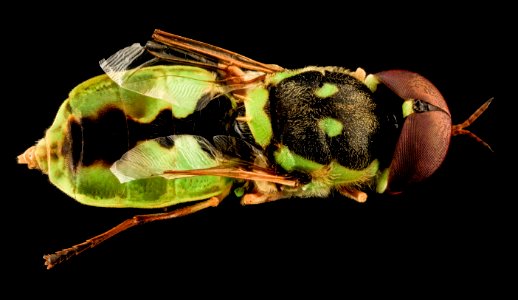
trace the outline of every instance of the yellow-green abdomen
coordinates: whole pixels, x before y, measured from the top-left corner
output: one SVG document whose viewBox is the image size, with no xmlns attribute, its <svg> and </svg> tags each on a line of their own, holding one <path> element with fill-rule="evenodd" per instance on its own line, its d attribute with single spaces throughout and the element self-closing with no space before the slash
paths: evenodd
<svg viewBox="0 0 518 300">
<path fill-rule="evenodd" d="M 38 162 L 43 172 L 47 173 L 51 182 L 63 191 L 78 201 L 87 205 L 107 207 L 130 207 L 149 208 L 164 207 L 184 202 L 204 199 L 220 194 L 228 189 L 233 181 L 226 178 L 214 176 L 202 176 L 171 179 L 155 176 L 121 183 L 110 169 L 113 163 L 121 158 L 127 152 L 139 144 L 154 145 L 152 151 L 157 151 L 155 157 L 162 157 L 164 161 L 157 164 L 171 163 L 179 153 L 199 151 L 197 161 L 176 161 L 180 165 L 170 165 L 187 169 L 212 167 L 216 162 L 214 158 L 205 152 L 197 143 L 193 136 L 211 137 L 215 135 L 227 133 L 228 120 L 233 106 L 228 98 L 220 97 L 212 101 L 201 111 L 195 109 L 197 101 L 203 97 L 204 91 L 211 93 L 210 85 L 204 89 L 198 82 L 196 87 L 185 86 L 185 90 L 177 90 L 180 95 L 181 103 L 160 100 L 122 89 L 106 76 L 102 75 L 91 79 L 76 87 L 60 108 L 53 123 L 36 147 Z M 210 80 L 215 75 L 203 69 L 182 66 L 164 67 L 160 71 L 168 76 L 183 72 L 193 72 Z M 183 137 L 175 142 L 163 145 L 153 140 L 174 135 Z M 156 72 L 156 69 L 142 69 L 143 77 L 149 76 L 146 72 Z"/>
</svg>

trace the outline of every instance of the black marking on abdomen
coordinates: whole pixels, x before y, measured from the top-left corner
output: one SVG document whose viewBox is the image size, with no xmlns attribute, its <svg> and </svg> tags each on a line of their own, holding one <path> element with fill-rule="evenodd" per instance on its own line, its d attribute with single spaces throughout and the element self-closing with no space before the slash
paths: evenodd
<svg viewBox="0 0 518 300">
<path fill-rule="evenodd" d="M 141 123 L 126 115 L 124 111 L 116 107 L 108 107 L 95 118 L 83 118 L 79 120 L 70 119 L 69 124 L 69 135 L 68 139 L 72 141 L 72 147 L 68 148 L 73 152 L 67 156 L 72 158 L 72 166 L 74 171 L 78 166 L 88 166 L 98 162 L 109 166 L 117 160 L 126 152 L 135 146 L 138 142 L 164 136 L 184 134 L 199 135 L 211 141 L 214 135 L 229 135 L 230 117 L 232 110 L 230 100 L 223 96 L 213 100 L 203 109 L 185 118 L 175 119 L 170 109 L 162 110 L 151 123 Z M 174 145 L 163 145 L 168 148 Z"/>
</svg>

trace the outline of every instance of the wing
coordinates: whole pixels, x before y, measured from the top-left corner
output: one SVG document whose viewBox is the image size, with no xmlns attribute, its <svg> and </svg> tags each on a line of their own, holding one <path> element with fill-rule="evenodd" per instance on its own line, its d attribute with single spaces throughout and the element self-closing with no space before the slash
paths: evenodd
<svg viewBox="0 0 518 300">
<path fill-rule="evenodd" d="M 142 142 L 127 152 L 117 161 L 110 168 L 113 174 L 123 183 L 134 180 L 159 176 L 169 179 L 174 179 L 193 176 L 217 176 L 248 180 L 265 181 L 291 186 L 295 186 L 299 183 L 286 175 L 276 174 L 274 170 L 270 169 L 265 165 L 266 159 L 259 151 L 250 145 L 245 145 L 244 142 L 231 137 L 218 136 L 214 138 L 214 145 L 202 137 L 191 135 L 172 135 Z M 237 146 L 247 148 L 242 154 L 230 155 L 231 151 L 238 150 Z M 216 148 L 221 146 L 226 147 L 225 153 Z M 242 160 L 246 156 L 251 160 Z"/>
<path fill-rule="evenodd" d="M 201 42 L 175 35 L 156 29 L 152 36 L 153 40 L 148 42 L 145 47 L 137 43 L 120 50 L 108 58 L 100 61 L 100 65 L 107 75 L 122 88 L 147 96 L 164 100 L 178 106 L 196 101 L 196 109 L 200 110 L 211 100 L 223 94 L 251 87 L 262 82 L 266 74 L 281 71 L 281 67 L 258 62 L 233 52 Z"/>
<path fill-rule="evenodd" d="M 284 70 L 283 68 L 276 65 L 261 63 L 234 52 L 222 48 L 198 41 L 169 33 L 156 29 L 152 36 L 154 42 L 148 43 L 148 50 L 157 57 L 167 60 L 176 61 L 177 57 L 167 55 L 165 50 L 175 51 L 186 54 L 193 59 L 181 60 L 177 62 L 191 63 L 196 65 L 218 69 L 222 71 L 227 71 L 229 67 L 234 66 L 244 70 L 256 71 L 266 73 L 272 73 Z"/>
</svg>

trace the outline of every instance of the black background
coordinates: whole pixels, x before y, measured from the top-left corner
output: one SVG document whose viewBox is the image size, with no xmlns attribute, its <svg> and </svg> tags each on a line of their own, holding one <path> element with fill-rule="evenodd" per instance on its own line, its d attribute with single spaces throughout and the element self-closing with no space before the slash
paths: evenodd
<svg viewBox="0 0 518 300">
<path fill-rule="evenodd" d="M 217 4 L 207 7 L 199 2 L 164 8 L 161 3 L 143 4 L 129 11 L 109 10 L 101 6 L 67 7 L 31 6 L 32 16 L 16 12 L 16 22 L 3 26 L 6 73 L 3 82 L 9 92 L 4 100 L 4 162 L 7 169 L 3 200 L 5 206 L 2 248 L 9 276 L 13 283 L 48 284 L 43 293 L 58 293 L 69 280 L 78 283 L 83 293 L 94 293 L 102 287 L 116 286 L 116 291 L 141 289 L 174 293 L 187 291 L 196 295 L 210 286 L 225 293 L 235 292 L 237 287 L 247 288 L 243 296 L 258 292 L 273 293 L 275 286 L 285 293 L 305 291 L 350 293 L 361 285 L 364 292 L 378 291 L 442 295 L 448 289 L 456 293 L 495 291 L 505 284 L 498 275 L 509 267 L 506 254 L 509 238 L 507 231 L 512 222 L 506 207 L 511 197 L 497 194 L 507 188 L 500 183 L 503 176 L 498 167 L 503 146 L 497 141 L 499 113 L 508 99 L 499 98 L 502 88 L 498 73 L 503 55 L 498 33 L 506 25 L 495 8 L 471 7 L 456 11 L 449 7 L 422 8 L 404 12 L 392 7 L 335 6 L 320 2 L 283 9 L 264 3 L 236 6 Z M 489 110 L 470 128 L 493 147 L 494 153 L 467 137 L 454 137 L 444 164 L 431 179 L 399 196 L 371 195 L 366 204 L 358 204 L 342 197 L 285 200 L 257 206 L 241 207 L 236 199 L 228 199 L 218 207 L 181 219 L 145 225 L 128 231 L 51 270 L 44 270 L 42 255 L 70 246 L 108 229 L 141 211 L 87 207 L 72 200 L 50 184 L 44 175 L 16 164 L 15 157 L 39 139 L 50 125 L 59 106 L 74 86 L 102 72 L 98 65 L 99 60 L 132 43 L 147 41 L 155 28 L 214 44 L 263 62 L 278 64 L 286 68 L 298 68 L 310 65 L 335 65 L 350 68 L 363 67 L 368 73 L 397 68 L 415 71 L 430 79 L 448 100 L 454 123 L 460 123 L 490 97 L 496 97 Z M 23 294 L 31 289 L 17 289 Z"/>
</svg>

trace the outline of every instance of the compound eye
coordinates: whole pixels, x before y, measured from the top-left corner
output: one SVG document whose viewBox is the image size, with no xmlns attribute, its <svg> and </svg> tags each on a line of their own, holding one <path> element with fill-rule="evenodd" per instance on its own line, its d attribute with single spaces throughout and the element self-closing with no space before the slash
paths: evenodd
<svg viewBox="0 0 518 300">
<path fill-rule="evenodd" d="M 432 83 L 419 74 L 402 70 L 392 70 L 375 74 L 378 80 L 403 99 L 406 107 L 406 118 L 401 131 L 390 166 L 387 192 L 400 192 L 410 184 L 424 180 L 433 174 L 440 166 L 444 160 L 449 146 L 451 135 L 451 116 L 444 98 Z"/>
</svg>

